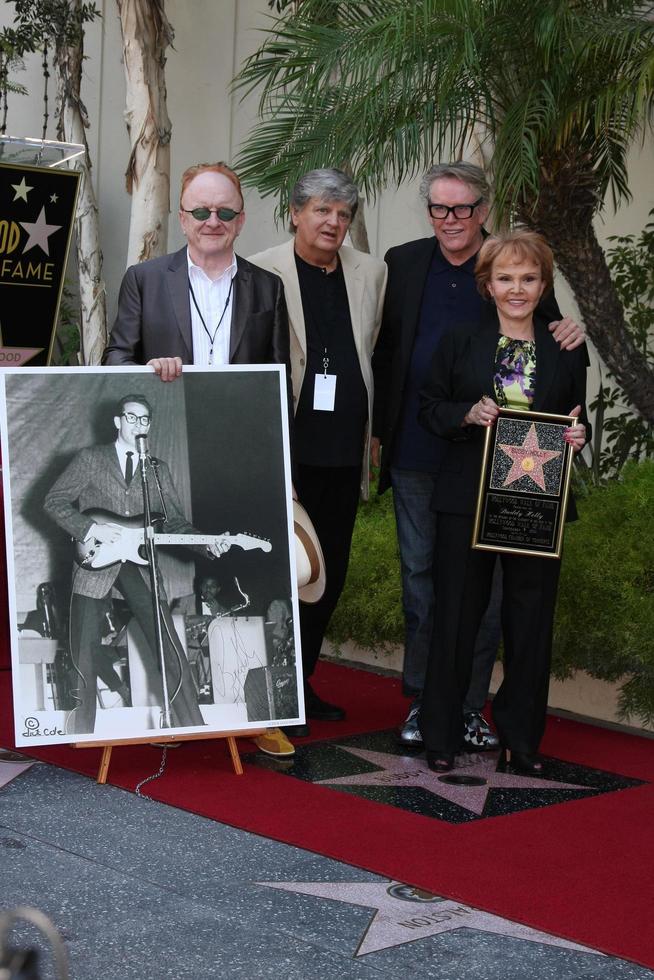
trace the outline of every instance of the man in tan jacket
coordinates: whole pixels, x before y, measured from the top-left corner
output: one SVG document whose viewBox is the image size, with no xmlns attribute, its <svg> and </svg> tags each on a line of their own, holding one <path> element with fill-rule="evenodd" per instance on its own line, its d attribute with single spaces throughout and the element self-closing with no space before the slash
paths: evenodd
<svg viewBox="0 0 654 980">
<path fill-rule="evenodd" d="M 284 285 L 289 321 L 294 417 L 295 488 L 314 525 L 324 551 L 327 584 L 324 595 L 316 604 L 301 604 L 300 622 L 307 719 L 338 720 L 344 717 L 344 710 L 319 698 L 309 681 L 314 671 L 326 629 L 344 585 L 359 495 L 367 496 L 373 393 L 371 359 L 381 320 L 387 272 L 384 262 L 342 244 L 358 206 L 358 188 L 345 173 L 332 169 L 320 169 L 305 174 L 293 188 L 290 210 L 295 239 L 250 257 L 251 262 L 280 276 Z M 308 734 L 308 726 L 296 726 L 292 734 Z"/>
</svg>

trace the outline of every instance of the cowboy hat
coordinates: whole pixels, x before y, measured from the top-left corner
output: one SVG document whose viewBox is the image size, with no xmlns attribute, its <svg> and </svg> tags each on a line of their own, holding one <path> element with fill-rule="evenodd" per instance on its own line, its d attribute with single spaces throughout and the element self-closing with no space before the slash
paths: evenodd
<svg viewBox="0 0 654 980">
<path fill-rule="evenodd" d="M 326 581 L 325 563 L 323 554 L 319 540 L 308 514 L 304 508 L 297 500 L 293 500 L 293 509 L 298 593 L 300 601 L 308 603 L 317 603 L 324 593 Z"/>
</svg>

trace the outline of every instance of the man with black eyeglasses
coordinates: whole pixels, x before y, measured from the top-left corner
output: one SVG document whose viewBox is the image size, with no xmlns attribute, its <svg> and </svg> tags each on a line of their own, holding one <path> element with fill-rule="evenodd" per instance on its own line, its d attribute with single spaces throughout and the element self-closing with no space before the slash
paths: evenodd
<svg viewBox="0 0 654 980">
<path fill-rule="evenodd" d="M 139 460 L 138 437 L 149 435 L 153 412 L 149 403 L 141 394 L 128 394 L 119 401 L 113 419 L 116 432 L 115 442 L 86 448 L 77 453 L 47 494 L 43 510 L 77 543 L 78 563 L 74 566 L 70 615 L 71 656 L 76 673 L 71 692 L 76 704 L 67 721 L 67 732 L 84 735 L 95 731 L 97 680 L 100 665 L 96 653 L 101 646 L 107 603 L 115 589 L 122 595 L 146 637 L 146 670 L 151 677 L 160 676 L 149 569 L 131 560 L 133 529 L 143 510 L 142 482 L 138 470 Z M 164 652 L 173 726 L 194 727 L 206 724 L 198 706 L 198 696 L 161 586 Z M 151 467 L 145 472 L 154 511 L 166 511 L 165 534 L 198 534 L 185 515 L 166 462 L 156 459 L 156 478 Z M 215 535 L 207 550 L 218 558 L 230 548 L 226 535 Z"/>
<path fill-rule="evenodd" d="M 392 485 L 401 564 L 405 637 L 403 691 L 413 701 L 399 738 L 404 747 L 418 749 L 423 745 L 418 725 L 420 701 L 425 676 L 435 604 L 432 570 L 437 520 L 430 507 L 435 478 L 448 443 L 423 429 L 417 421 L 419 392 L 424 383 L 438 343 L 446 330 L 478 319 L 483 302 L 473 277 L 476 258 L 485 236 L 484 223 L 489 213 L 490 188 L 483 170 L 467 162 L 434 165 L 423 177 L 420 187 L 434 235 L 391 248 L 386 255 L 388 279 L 381 330 L 373 357 L 375 392 L 372 450 L 373 464 L 381 465 L 378 489 L 380 494 Z M 472 679 L 465 705 L 465 746 L 470 750 L 494 749 L 499 743 L 480 711 L 485 703 L 500 635 L 499 603 L 502 585 L 497 583 L 478 637 Z M 573 349 L 584 341 L 584 331 L 568 317 L 563 319 L 553 294 L 542 298 L 539 309 L 550 319 L 550 330 L 563 349 Z"/>
<path fill-rule="evenodd" d="M 151 364 L 163 381 L 172 381 L 181 374 L 183 363 L 201 365 L 284 363 L 290 376 L 288 323 L 283 288 L 280 278 L 235 255 L 233 247 L 245 221 L 244 203 L 239 178 L 224 162 L 192 166 L 182 174 L 179 219 L 188 245 L 176 252 L 129 267 L 121 284 L 117 314 L 103 358 L 104 365 Z"/>
</svg>

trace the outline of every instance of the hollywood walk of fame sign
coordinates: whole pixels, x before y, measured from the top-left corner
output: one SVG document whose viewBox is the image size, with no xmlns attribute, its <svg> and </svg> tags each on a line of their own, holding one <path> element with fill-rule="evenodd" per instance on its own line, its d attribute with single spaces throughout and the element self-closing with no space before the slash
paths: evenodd
<svg viewBox="0 0 654 980">
<path fill-rule="evenodd" d="M 561 553 L 573 452 L 564 438 L 565 431 L 574 421 L 571 417 L 501 408 L 496 425 L 487 429 L 474 525 L 472 546 L 478 549 L 559 558 Z"/>
<path fill-rule="evenodd" d="M 598 951 L 549 934 L 501 917 L 396 881 L 358 882 L 257 882 L 261 885 L 287 892 L 335 901 L 375 910 L 355 953 L 357 957 L 462 929 L 470 929 L 505 937 L 601 956 Z"/>
<path fill-rule="evenodd" d="M 0 366 L 19 366 L 29 361 L 31 365 L 42 366 L 50 363 L 70 244 L 80 175 L 78 171 L 46 166 L 29 166 L 22 163 L 5 163 L 0 160 Z"/>
</svg>

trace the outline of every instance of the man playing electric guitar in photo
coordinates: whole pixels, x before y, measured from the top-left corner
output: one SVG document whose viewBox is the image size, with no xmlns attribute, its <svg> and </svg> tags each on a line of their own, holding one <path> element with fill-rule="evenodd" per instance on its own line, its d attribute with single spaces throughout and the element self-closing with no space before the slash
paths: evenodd
<svg viewBox="0 0 654 980">
<path fill-rule="evenodd" d="M 43 505 L 47 514 L 76 540 L 79 564 L 74 567 L 70 620 L 71 656 L 78 676 L 72 692 L 77 704 L 68 720 L 67 730 L 76 734 L 93 733 L 95 727 L 97 666 L 93 652 L 100 644 L 107 597 L 115 590 L 122 594 L 147 639 L 146 670 L 154 678 L 160 670 L 149 568 L 141 553 L 144 536 L 142 531 L 143 495 L 139 461 L 152 420 L 152 407 L 141 394 L 131 394 L 119 401 L 113 420 L 117 433 L 116 442 L 80 450 L 47 494 Z M 155 534 L 155 543 L 191 543 L 178 540 L 177 535 L 194 535 L 194 546 L 203 544 L 214 557 L 221 557 L 236 540 L 228 535 L 201 536 L 185 516 L 167 464 L 150 458 L 150 464 L 143 466 L 153 512 L 165 512 L 165 535 Z M 204 721 L 198 705 L 198 696 L 182 646 L 176 634 L 163 586 L 159 579 L 164 657 L 172 727 L 202 726 Z"/>
</svg>

